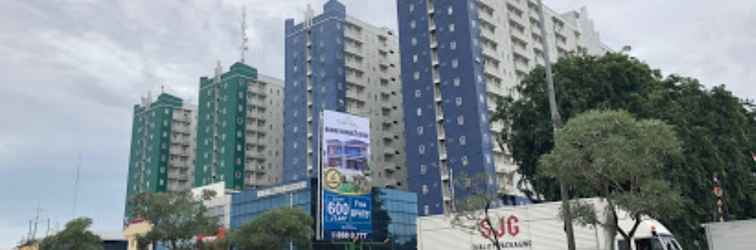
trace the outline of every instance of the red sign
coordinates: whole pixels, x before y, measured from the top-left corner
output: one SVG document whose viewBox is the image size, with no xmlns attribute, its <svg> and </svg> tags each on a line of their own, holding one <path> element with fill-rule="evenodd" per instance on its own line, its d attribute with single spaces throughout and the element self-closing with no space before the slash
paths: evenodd
<svg viewBox="0 0 756 250">
<path fill-rule="evenodd" d="M 512 215 L 508 216 L 503 216 L 499 218 L 498 223 L 498 228 L 494 225 L 489 225 L 484 218 L 479 222 L 479 230 L 484 238 L 489 239 L 493 238 L 493 234 L 496 234 L 497 238 L 501 239 L 507 234 L 513 237 L 517 236 L 520 230 L 519 227 L 519 217 Z M 492 221 L 491 224 L 497 224 Z"/>
</svg>

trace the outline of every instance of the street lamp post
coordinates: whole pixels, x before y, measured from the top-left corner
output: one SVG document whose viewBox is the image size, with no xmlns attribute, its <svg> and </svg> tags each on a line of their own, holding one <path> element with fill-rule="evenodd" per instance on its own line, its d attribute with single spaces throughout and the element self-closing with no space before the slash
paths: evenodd
<svg viewBox="0 0 756 250">
<path fill-rule="evenodd" d="M 541 41 L 543 46 L 544 64 L 546 77 L 547 91 L 551 116 L 554 138 L 557 132 L 562 125 L 562 121 L 558 109 L 555 97 L 554 85 L 550 57 L 550 49 L 548 45 L 548 38 L 545 25 L 546 21 L 543 0 L 539 0 L 540 16 Z M 572 222 L 572 215 L 568 199 L 569 199 L 566 184 L 560 179 L 560 193 L 562 204 L 564 225 L 567 236 L 568 250 L 575 250 L 575 244 L 573 227 Z"/>
</svg>

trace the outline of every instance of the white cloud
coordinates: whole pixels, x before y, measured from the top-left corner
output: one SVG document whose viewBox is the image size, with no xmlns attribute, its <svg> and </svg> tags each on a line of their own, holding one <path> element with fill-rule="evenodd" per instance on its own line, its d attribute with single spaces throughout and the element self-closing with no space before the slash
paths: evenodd
<svg viewBox="0 0 756 250">
<path fill-rule="evenodd" d="M 692 0 L 677 0 L 659 1 L 649 0 L 627 1 L 616 0 L 598 1 L 576 0 L 551 0 L 546 3 L 561 11 L 586 6 L 605 42 L 615 49 L 629 44 L 634 48 L 631 54 L 668 74 L 674 73 L 697 78 L 705 85 L 710 86 L 723 84 L 741 98 L 756 98 L 756 73 L 751 69 L 756 63 L 756 58 L 747 55 L 756 47 L 756 32 L 753 28 L 756 24 L 756 2 L 748 0 L 714 1 Z"/>
<path fill-rule="evenodd" d="M 58 218 L 68 218 L 70 211 L 59 204 L 69 204 L 73 189 L 59 187 L 70 185 L 70 172 L 79 153 L 84 154 L 84 175 L 87 179 L 81 195 L 82 215 L 94 217 L 98 229 L 118 229 L 123 207 L 132 106 L 150 89 L 154 94 L 165 83 L 169 91 L 196 100 L 198 77 L 211 74 L 217 59 L 226 67 L 238 59 L 241 5 L 247 5 L 250 43 L 247 61 L 265 74 L 279 77 L 283 76 L 283 21 L 287 18 L 301 19 L 307 2 L 319 13 L 324 0 L 245 0 L 73 1 L 55 2 L 30 0 L 26 1 L 0 1 L 0 63 L 4 70 L 0 77 L 0 113 L 9 118 L 0 123 L 0 183 L 20 187 L 30 180 L 47 184 L 19 190 L 0 189 L 0 196 L 11 197 L 12 204 L 35 203 L 38 196 L 43 205 L 47 204 Z M 739 96 L 756 98 L 756 73 L 751 69 L 756 63 L 750 52 L 756 47 L 756 3 L 749 0 L 716 1 L 688 0 L 653 1 L 649 0 L 627 1 L 546 0 L 547 4 L 562 10 L 587 5 L 605 41 L 615 48 L 628 44 L 634 47 L 633 54 L 668 73 L 675 72 L 699 78 L 709 85 L 724 83 Z M 380 26 L 396 27 L 395 1 L 343 0 L 349 14 Z M 23 233 L 29 215 L 27 206 L 0 206 L 0 246 L 13 245 Z"/>
</svg>

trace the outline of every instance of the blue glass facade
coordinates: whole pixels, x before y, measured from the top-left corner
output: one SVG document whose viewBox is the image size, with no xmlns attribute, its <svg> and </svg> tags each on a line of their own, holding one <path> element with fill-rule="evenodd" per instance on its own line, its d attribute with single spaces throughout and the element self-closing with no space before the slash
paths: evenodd
<svg viewBox="0 0 756 250">
<path fill-rule="evenodd" d="M 390 235 L 391 241 L 394 246 L 390 249 L 416 249 L 416 229 L 417 207 L 417 195 L 414 193 L 401 191 L 390 189 L 376 189 L 380 199 L 381 207 L 376 209 L 385 209 L 389 216 L 388 231 Z M 374 218 L 374 225 L 381 222 Z"/>
<path fill-rule="evenodd" d="M 284 163 L 283 178 L 284 182 L 308 178 L 308 166 L 317 167 L 317 152 L 319 152 L 319 119 L 321 111 L 326 110 L 345 111 L 346 78 L 344 64 L 344 32 L 343 23 L 346 16 L 345 6 L 337 1 L 331 0 L 324 5 L 323 14 L 295 25 L 293 19 L 286 19 L 285 24 L 285 61 L 284 136 Z"/>
<path fill-rule="evenodd" d="M 418 194 L 418 211 L 420 215 L 440 214 L 454 205 L 450 202 L 464 200 L 472 192 L 496 192 L 496 183 L 486 99 L 486 83 L 483 73 L 476 0 L 398 0 L 397 5 L 399 25 L 403 90 L 403 106 L 405 111 L 406 151 L 410 190 Z M 467 178 L 475 180 L 467 184 L 460 178 Z"/>
<path fill-rule="evenodd" d="M 250 221 L 265 212 L 271 209 L 285 207 L 295 207 L 300 208 L 312 215 L 316 213 L 314 207 L 317 197 L 317 185 L 314 179 L 299 181 L 263 189 L 253 189 L 233 194 L 231 204 L 231 229 L 238 229 L 241 225 Z M 415 223 L 417 215 L 417 196 L 413 193 L 390 189 L 381 189 L 375 188 L 374 192 L 379 199 L 380 207 L 374 207 L 373 227 L 387 227 L 387 232 L 381 238 L 375 240 L 382 242 L 386 236 L 390 237 L 395 249 L 415 249 L 416 243 L 416 232 Z M 374 215 L 382 208 L 389 217 L 381 219 Z M 294 189 L 285 189 L 286 186 L 298 186 Z"/>
<path fill-rule="evenodd" d="M 275 208 L 290 207 L 301 208 L 309 214 L 314 212 L 312 204 L 314 200 L 313 195 L 313 191 L 310 187 L 314 185 L 309 181 L 305 180 L 303 188 L 279 193 L 265 193 L 266 191 L 275 190 L 276 187 L 261 189 L 253 189 L 233 194 L 231 201 L 230 221 L 232 229 L 237 229 L 243 224 L 251 220 L 265 212 Z M 277 187 L 285 186 L 292 183 L 288 183 Z"/>
</svg>

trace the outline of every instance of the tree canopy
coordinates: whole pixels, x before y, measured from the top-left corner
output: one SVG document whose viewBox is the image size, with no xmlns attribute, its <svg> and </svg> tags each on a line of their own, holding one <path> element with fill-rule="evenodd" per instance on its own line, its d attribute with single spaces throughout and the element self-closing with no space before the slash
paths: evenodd
<svg viewBox="0 0 756 250">
<path fill-rule="evenodd" d="M 88 230 L 92 223 L 92 219 L 83 217 L 72 220 L 66 223 L 64 230 L 45 238 L 40 242 L 39 249 L 42 250 L 68 250 L 72 249 L 83 250 L 100 250 L 104 248 L 100 237 Z"/>
<path fill-rule="evenodd" d="M 713 176 L 718 176 L 722 182 L 726 210 L 730 219 L 756 218 L 756 166 L 750 153 L 756 150 L 756 115 L 751 104 L 736 97 L 723 86 L 706 89 L 697 79 L 673 75 L 663 77 L 661 72 L 636 59 L 620 53 L 609 53 L 604 56 L 573 55 L 561 59 L 553 66 L 558 108 L 565 122 L 578 114 L 593 109 L 626 110 L 641 119 L 657 119 L 673 126 L 682 146 L 682 157 L 665 166 L 665 179 L 688 199 L 695 201 L 684 208 L 683 215 L 666 222 L 676 234 L 681 235 L 687 249 L 705 248 L 700 223 L 712 220 L 715 202 L 711 192 Z M 535 192 L 529 192 L 531 199 L 558 200 L 560 191 L 552 178 L 537 175 L 539 158 L 553 149 L 553 136 L 545 90 L 545 75 L 543 67 L 537 67 L 527 75 L 517 87 L 518 98 L 507 105 L 500 105 L 494 117 L 509 119 L 511 130 L 502 131 L 503 140 L 511 145 L 513 156 L 524 178 L 519 187 L 532 186 Z"/>
<path fill-rule="evenodd" d="M 190 192 L 162 192 L 160 193 L 143 193 L 134 197 L 132 201 L 131 212 L 135 217 L 144 219 L 148 221 L 153 225 L 152 229 L 145 235 L 139 239 L 144 243 L 151 243 L 162 242 L 168 244 L 168 247 L 173 250 L 190 247 L 195 243 L 191 240 L 198 235 L 213 235 L 219 227 L 217 219 L 207 215 L 207 208 L 203 205 L 201 201 L 195 200 Z"/>
<path fill-rule="evenodd" d="M 608 203 L 606 211 L 592 211 L 577 214 L 577 219 L 585 223 L 602 225 L 613 235 L 620 234 L 625 240 L 627 250 L 638 226 L 647 215 L 656 218 L 670 217 L 676 215 L 682 204 L 682 199 L 679 193 L 671 188 L 668 182 L 663 177 L 664 166 L 674 158 L 680 156 L 680 145 L 671 126 L 657 120 L 635 120 L 632 115 L 624 111 L 589 111 L 573 118 L 558 132 L 555 139 L 556 143 L 553 151 L 542 156 L 539 167 L 541 172 L 548 176 L 557 178 L 584 193 L 596 194 Z M 617 215 L 619 209 L 628 213 L 635 223 L 632 228 L 619 228 Z M 606 218 L 597 218 L 598 214 L 608 214 Z M 594 208 L 593 204 L 586 204 L 586 208 Z"/>
<path fill-rule="evenodd" d="M 314 235 L 313 228 L 313 219 L 301 209 L 297 208 L 276 208 L 266 212 L 247 223 L 241 225 L 239 229 L 232 233 L 232 240 L 239 250 L 281 250 L 291 242 L 297 249 L 312 249 L 311 240 Z"/>
</svg>

